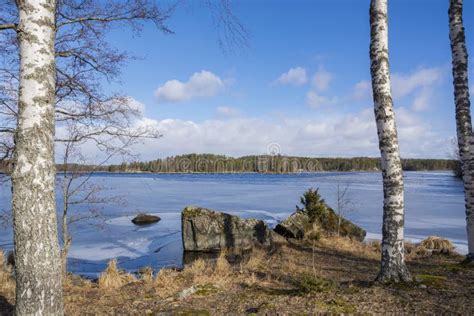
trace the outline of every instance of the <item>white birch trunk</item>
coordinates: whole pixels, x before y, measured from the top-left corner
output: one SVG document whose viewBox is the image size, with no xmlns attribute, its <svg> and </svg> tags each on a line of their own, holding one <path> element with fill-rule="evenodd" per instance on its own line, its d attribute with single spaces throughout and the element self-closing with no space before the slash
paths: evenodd
<svg viewBox="0 0 474 316">
<path fill-rule="evenodd" d="M 463 0 L 450 0 L 449 17 L 450 36 L 452 56 L 453 76 L 456 119 L 458 145 L 463 177 L 465 196 L 465 207 L 467 227 L 468 251 L 468 260 L 474 260 L 474 145 L 472 141 L 472 128 L 470 106 L 470 101 L 468 79 L 468 56 L 465 42 L 465 38 L 462 15 L 463 11 Z"/>
<path fill-rule="evenodd" d="M 388 45 L 388 19 L 387 0 L 371 0 L 370 11 L 370 18 L 371 36 L 370 49 L 371 71 L 375 116 L 379 141 L 379 147 L 381 154 L 381 161 L 383 180 L 384 203 L 383 208 L 382 250 L 381 271 L 376 279 L 382 282 L 388 282 L 411 281 L 411 276 L 405 264 L 404 251 L 404 192 L 403 177 L 393 105 L 391 94 Z"/>
<path fill-rule="evenodd" d="M 16 290 L 16 315 L 63 315 L 61 267 L 58 242 L 55 195 L 54 132 L 55 72 L 55 16 L 56 4 L 55 0 L 17 0 L 19 12 L 20 80 L 18 126 L 15 137 L 14 169 L 12 174 L 15 256 Z"/>
</svg>

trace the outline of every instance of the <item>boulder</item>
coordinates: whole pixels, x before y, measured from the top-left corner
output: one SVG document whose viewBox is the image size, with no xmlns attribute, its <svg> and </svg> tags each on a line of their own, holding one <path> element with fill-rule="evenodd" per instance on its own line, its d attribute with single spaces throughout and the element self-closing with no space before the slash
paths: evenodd
<svg viewBox="0 0 474 316">
<path fill-rule="evenodd" d="M 132 218 L 132 222 L 137 225 L 145 225 L 155 223 L 160 221 L 162 219 L 158 216 L 151 215 L 145 214 L 138 214 L 133 220 Z"/>
<path fill-rule="evenodd" d="M 244 219 L 225 213 L 197 207 L 186 207 L 182 212 L 182 235 L 184 251 L 217 251 L 229 248 L 240 249 L 250 249 L 255 245 L 270 246 L 272 239 L 272 234 L 263 220 L 251 219 Z"/>
<path fill-rule="evenodd" d="M 311 228 L 309 216 L 305 212 L 301 211 L 297 211 L 289 216 L 288 218 L 277 224 L 274 230 L 277 233 L 287 238 L 303 239 L 305 232 Z"/>
<path fill-rule="evenodd" d="M 274 231 L 279 234 L 287 238 L 303 239 L 305 235 L 313 229 L 313 221 L 320 230 L 328 235 L 336 235 L 338 231 L 338 215 L 331 208 L 324 204 L 324 211 L 320 214 L 312 221 L 309 215 L 304 209 L 300 209 L 281 222 L 275 227 Z M 339 236 L 346 236 L 359 241 L 363 241 L 366 235 L 366 231 L 343 217 L 341 217 L 341 221 L 339 229 Z"/>
</svg>

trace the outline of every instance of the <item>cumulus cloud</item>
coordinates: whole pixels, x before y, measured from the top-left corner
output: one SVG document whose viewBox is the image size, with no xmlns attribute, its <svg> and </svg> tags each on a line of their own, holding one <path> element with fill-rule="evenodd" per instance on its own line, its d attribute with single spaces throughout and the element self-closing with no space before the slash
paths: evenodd
<svg viewBox="0 0 474 316">
<path fill-rule="evenodd" d="M 159 102 L 177 102 L 186 101 L 198 97 L 211 97 L 217 94 L 223 90 L 225 86 L 224 80 L 212 72 L 203 69 L 202 71 L 194 73 L 185 83 L 178 80 L 170 80 L 166 82 L 161 86 L 155 90 L 155 96 Z"/>
<path fill-rule="evenodd" d="M 300 86 L 306 84 L 307 80 L 307 76 L 306 69 L 305 69 L 301 67 L 294 67 L 296 68 L 291 68 L 285 73 L 281 74 L 279 78 L 275 81 L 275 84 Z"/>
<path fill-rule="evenodd" d="M 221 106 L 216 109 L 218 116 L 223 117 L 229 118 L 230 117 L 235 117 L 239 116 L 239 111 L 236 109 L 232 107 L 225 106 Z"/>
<path fill-rule="evenodd" d="M 354 85 L 353 90 L 352 99 L 357 100 L 365 100 L 371 98 L 372 93 L 371 89 L 371 85 L 370 81 L 366 80 L 361 80 L 363 81 L 360 81 Z"/>
<path fill-rule="evenodd" d="M 425 88 L 425 89 L 441 82 L 443 75 L 442 69 L 437 67 L 431 68 L 422 68 L 408 74 L 403 74 L 397 73 L 393 74 L 391 79 L 393 96 L 396 98 L 401 98 L 410 94 L 416 91 L 421 88 Z"/>
<path fill-rule="evenodd" d="M 143 114 L 145 110 L 145 105 L 141 102 L 137 100 L 132 97 L 127 97 L 129 107 L 134 110 L 135 110 L 142 115 L 144 115 Z"/>
<path fill-rule="evenodd" d="M 333 105 L 337 103 L 337 98 L 335 97 L 329 97 L 321 95 L 318 93 L 314 91 L 309 91 L 306 96 L 306 103 L 309 107 L 314 108 L 322 107 L 324 106 Z"/>
<path fill-rule="evenodd" d="M 419 68 L 418 70 L 408 73 L 394 73 L 391 78 L 392 90 L 392 95 L 394 99 L 399 99 L 407 97 L 411 97 L 411 109 L 418 112 L 429 109 L 435 95 L 437 85 L 441 83 L 445 74 L 443 68 L 439 67 L 433 67 L 431 68 Z M 355 100 L 366 100 L 370 99 L 371 93 L 371 83 L 367 80 L 361 80 L 353 88 L 353 92 L 350 99 Z"/>
<path fill-rule="evenodd" d="M 423 111 L 429 108 L 430 103 L 432 102 L 433 94 L 433 90 L 429 88 L 424 88 L 420 90 L 420 91 L 415 97 L 413 101 L 412 109 L 415 111 Z"/>
<path fill-rule="evenodd" d="M 327 90 L 330 84 L 334 77 L 333 74 L 327 71 L 323 68 L 320 68 L 315 74 L 312 81 L 313 85 L 317 91 L 323 91 Z"/>
<path fill-rule="evenodd" d="M 337 103 L 338 99 L 337 97 L 331 97 L 321 94 L 328 89 L 330 84 L 333 79 L 333 75 L 327 71 L 323 68 L 320 68 L 314 75 L 312 81 L 312 88 L 307 92 L 306 97 L 306 105 L 312 108 L 317 108 L 330 105 L 333 105 Z"/>
<path fill-rule="evenodd" d="M 200 122 L 176 119 L 152 120 L 153 126 L 160 130 L 163 135 L 161 139 L 151 140 L 144 145 L 137 147 L 136 151 L 142 153 L 142 159 L 154 159 L 158 157 L 195 152 L 200 153 L 206 153 L 225 154 L 235 156 L 254 154 L 265 154 L 270 143 L 277 143 L 281 149 L 281 153 L 287 155 L 318 156 L 379 156 L 377 133 L 372 106 L 355 113 L 327 116 L 320 119 L 292 118 L 279 119 L 238 117 L 223 120 L 219 119 L 211 119 Z M 396 108 L 396 116 L 402 157 L 432 157 L 445 158 L 450 139 L 445 139 L 435 132 L 429 123 L 408 108 Z"/>
</svg>

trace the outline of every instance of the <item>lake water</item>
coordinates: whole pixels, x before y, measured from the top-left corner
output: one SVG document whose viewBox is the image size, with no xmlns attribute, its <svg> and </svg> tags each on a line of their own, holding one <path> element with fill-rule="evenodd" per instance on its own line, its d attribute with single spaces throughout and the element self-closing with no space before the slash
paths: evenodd
<svg viewBox="0 0 474 316">
<path fill-rule="evenodd" d="M 354 209 L 346 214 L 348 218 L 367 230 L 369 238 L 380 238 L 381 230 L 383 193 L 380 173 L 364 172 L 321 173 L 281 175 L 259 174 L 116 174 L 97 173 L 93 175 L 89 183 L 103 187 L 100 196 L 120 198 L 120 203 L 110 203 L 94 205 L 103 217 L 76 222 L 71 228 L 73 240 L 70 252 L 69 271 L 92 277 L 103 271 L 109 258 L 118 258 L 120 267 L 133 271 L 140 267 L 149 265 L 156 269 L 165 266 L 181 266 L 183 258 L 180 227 L 180 211 L 189 204 L 227 212 L 247 218 L 252 217 L 262 219 L 273 225 L 293 212 L 303 192 L 311 187 L 318 188 L 329 205 L 335 206 L 337 186 L 349 185 L 349 196 Z M 439 235 L 451 239 L 462 254 L 467 252 L 462 182 L 447 172 L 405 172 L 406 217 L 405 232 L 406 238 L 416 241 L 431 235 Z M 145 212 L 159 215 L 162 219 L 159 223 L 144 227 L 138 227 L 131 223 L 134 213 Z M 12 248 L 12 230 L 8 225 L 0 228 L 0 248 L 8 250 Z M 4 183 L 0 190 L 0 206 L 2 210 L 9 210 L 11 195 L 9 183 Z M 88 206 L 83 205 L 70 211 L 73 216 L 88 213 Z M 62 202 L 58 191 L 58 203 Z"/>
</svg>

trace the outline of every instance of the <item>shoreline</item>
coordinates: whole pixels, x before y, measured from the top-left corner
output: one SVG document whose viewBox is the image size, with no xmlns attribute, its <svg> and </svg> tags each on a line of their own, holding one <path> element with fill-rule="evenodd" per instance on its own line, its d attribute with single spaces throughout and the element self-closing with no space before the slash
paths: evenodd
<svg viewBox="0 0 474 316">
<path fill-rule="evenodd" d="M 140 171 L 78 171 L 73 173 L 80 174 L 154 174 L 161 175 L 165 174 L 175 175 L 173 174 L 180 175 L 195 174 L 204 175 L 208 174 L 211 175 L 215 174 L 222 175 L 232 175 L 247 174 L 270 175 L 292 175 L 313 174 L 336 173 L 380 173 L 382 170 L 351 170 L 347 171 L 329 170 L 325 170 L 323 171 L 313 171 L 291 172 L 280 173 L 274 172 L 162 172 Z M 405 170 L 402 172 L 417 173 L 452 173 L 452 170 L 447 169 L 431 170 L 425 169 L 420 170 Z M 57 171 L 56 176 L 61 175 L 64 171 Z M 9 176 L 6 172 L 0 172 L 0 175 Z"/>
</svg>

